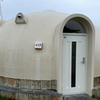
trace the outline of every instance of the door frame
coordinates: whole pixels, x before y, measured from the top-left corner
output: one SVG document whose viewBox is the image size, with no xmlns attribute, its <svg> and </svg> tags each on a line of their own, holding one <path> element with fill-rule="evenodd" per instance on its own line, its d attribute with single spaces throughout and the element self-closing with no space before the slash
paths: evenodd
<svg viewBox="0 0 100 100">
<path fill-rule="evenodd" d="M 82 14 L 73 14 L 66 16 L 61 22 L 60 21 L 56 27 L 55 34 L 54 33 L 55 37 L 55 42 L 54 40 L 55 48 L 57 49 L 54 49 L 55 53 L 56 60 L 55 64 L 56 68 L 56 72 L 57 86 L 57 91 L 61 93 L 62 93 L 63 89 L 63 85 L 62 83 L 63 79 L 62 81 L 63 76 L 62 76 L 63 74 L 62 69 L 63 71 L 62 65 L 63 67 L 63 56 L 62 56 L 63 51 L 62 47 L 63 49 L 62 41 L 63 43 L 63 29 L 67 22 L 73 20 L 77 21 L 85 26 L 88 36 L 88 44 L 87 51 L 88 49 L 87 54 L 87 82 L 86 93 L 92 96 L 93 83 L 94 77 L 94 69 L 95 53 L 95 29 L 94 25 L 90 19 L 86 16 Z"/>
<path fill-rule="evenodd" d="M 86 63 L 85 68 L 86 66 L 85 71 L 86 72 L 85 75 L 86 73 L 85 78 L 85 82 L 86 80 L 85 87 L 85 92 L 86 94 L 87 81 L 87 51 L 88 47 L 87 49 L 88 43 L 88 34 L 86 33 L 63 33 L 63 36 L 86 36 L 86 41 L 85 48 L 86 48 L 85 55 L 86 61 L 85 65 Z M 82 92 L 77 93 L 79 92 L 75 93 L 71 93 L 65 94 L 63 92 L 63 95 L 68 95 L 71 94 L 69 95 L 74 94 L 82 94 Z M 63 71 L 62 76 L 63 76 L 62 79 L 63 80 L 65 80 L 64 79 L 63 73 L 64 73 Z M 63 81 L 62 82 L 62 86 L 63 85 Z M 63 86 L 61 87 L 65 88 Z"/>
</svg>

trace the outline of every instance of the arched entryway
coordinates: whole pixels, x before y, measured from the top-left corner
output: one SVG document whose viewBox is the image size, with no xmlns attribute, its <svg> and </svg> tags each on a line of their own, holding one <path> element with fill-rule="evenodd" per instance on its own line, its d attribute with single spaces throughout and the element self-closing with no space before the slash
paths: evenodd
<svg viewBox="0 0 100 100">
<path fill-rule="evenodd" d="M 81 22 L 81 24 L 77 21 L 73 20 L 68 22 L 67 22 L 64 27 L 63 32 L 63 94 L 74 94 L 85 93 L 86 91 L 86 86 L 87 80 L 86 82 L 87 74 L 87 32 L 85 27 Z"/>
<path fill-rule="evenodd" d="M 56 69 L 57 77 L 57 89 L 58 91 L 63 93 L 63 96 L 65 93 L 65 95 L 69 93 L 65 92 L 64 94 L 64 89 L 67 88 L 65 84 L 64 86 L 63 78 L 66 77 L 67 80 L 67 76 L 65 76 L 64 77 L 63 61 L 64 61 L 63 54 L 64 54 L 63 51 L 64 51 L 63 48 L 63 39 L 66 38 L 67 40 L 67 37 L 63 37 L 65 36 L 63 35 L 67 33 L 64 33 L 64 28 L 67 22 L 68 23 L 72 21 L 74 21 L 79 24 L 82 28 L 82 30 L 73 30 L 74 32 L 77 31 L 77 33 L 75 33 L 77 37 L 80 36 L 85 36 L 87 37 L 85 41 L 86 41 L 86 50 L 87 52 L 86 57 L 84 60 L 84 55 L 82 56 L 83 57 L 79 59 L 82 61 L 86 60 L 85 61 L 86 63 L 82 65 L 86 65 L 85 64 L 87 65 L 86 72 L 86 78 L 85 76 L 86 80 L 85 78 L 86 82 L 85 89 L 85 93 L 89 93 L 87 94 L 92 95 L 93 81 L 94 75 L 93 71 L 94 73 L 94 59 L 95 55 L 94 57 L 95 37 L 95 31 L 94 26 L 90 19 L 86 16 L 81 14 L 74 14 L 67 16 L 63 21 L 59 23 L 56 29 L 56 41 L 55 43 L 57 44 L 56 49 L 56 62 L 57 68 L 56 66 L 57 70 Z M 71 36 L 69 35 L 72 35 L 73 37 L 74 33 L 68 33 L 67 35 Z M 70 94 L 74 94 L 72 93 L 70 92 Z M 82 64 L 81 61 L 80 63 Z M 79 92 L 75 93 L 76 94 Z M 68 49 L 67 51 L 69 51 Z M 74 46 L 74 43 L 73 44 Z M 66 72 L 67 74 L 67 71 Z M 81 71 L 80 72 L 81 74 Z M 71 76 L 70 77 L 71 79 Z M 67 89 L 66 90 L 67 92 Z"/>
</svg>

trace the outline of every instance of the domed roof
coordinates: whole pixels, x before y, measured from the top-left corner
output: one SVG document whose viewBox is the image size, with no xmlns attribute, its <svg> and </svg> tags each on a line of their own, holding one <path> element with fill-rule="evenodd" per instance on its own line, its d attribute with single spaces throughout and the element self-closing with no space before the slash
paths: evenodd
<svg viewBox="0 0 100 100">
<path fill-rule="evenodd" d="M 17 14 L 16 18 L 11 19 L 7 21 L 0 20 L 1 24 L 0 25 L 0 75 L 5 76 L 17 78 L 30 79 L 55 79 L 56 77 L 56 73 L 55 75 L 56 70 L 55 66 L 56 66 L 55 60 L 56 61 L 55 57 L 56 55 L 54 51 L 56 51 L 56 47 L 55 45 L 56 39 L 55 41 L 56 30 L 59 26 L 64 20 L 70 16 L 69 14 L 63 13 L 58 12 L 49 10 L 49 11 L 38 12 L 26 14 L 24 15 L 21 13 L 23 17 L 23 21 L 21 22 L 17 20 L 18 14 Z M 43 44 L 43 49 L 41 50 L 37 50 L 33 47 L 35 47 L 35 42 L 42 42 Z M 42 73 L 45 73 L 48 72 L 46 75 Z M 85 16 L 81 15 L 79 16 L 83 16 L 83 17 Z M 76 16 L 78 16 L 77 13 Z M 74 16 L 73 14 L 72 18 Z M 52 72 L 52 76 L 51 74 Z"/>
<path fill-rule="evenodd" d="M 38 78 L 45 79 L 49 79 L 52 77 L 50 76 L 42 75 L 41 73 L 49 72 L 48 73 L 48 75 L 52 73 L 52 70 L 55 70 L 55 67 L 54 69 L 50 66 L 53 66 L 53 54 L 49 51 L 53 50 L 52 45 L 53 47 L 53 36 L 55 32 L 55 28 L 56 28 L 58 23 L 59 23 L 63 20 L 68 16 L 68 14 L 60 13 L 53 11 L 42 11 L 44 12 L 29 13 L 31 14 L 22 15 L 27 18 L 27 23 L 25 24 L 16 24 L 15 20 L 17 19 L 15 18 L 14 18 L 5 22 L 1 27 L 0 30 L 0 70 L 0 75 L 11 77 L 24 78 L 36 79 Z M 34 49 L 36 40 L 38 42 L 42 42 L 43 44 L 43 50 L 39 51 Z M 39 71 L 40 69 L 41 71 L 41 72 Z M 46 67 L 47 65 L 47 69 Z"/>
</svg>

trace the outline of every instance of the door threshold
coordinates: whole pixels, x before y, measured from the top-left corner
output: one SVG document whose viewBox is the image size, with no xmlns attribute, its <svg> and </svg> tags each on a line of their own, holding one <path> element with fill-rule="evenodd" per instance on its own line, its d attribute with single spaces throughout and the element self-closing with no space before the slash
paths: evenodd
<svg viewBox="0 0 100 100">
<path fill-rule="evenodd" d="M 71 95 L 77 95 L 88 94 L 84 92 L 77 92 L 79 93 L 74 93 L 70 94 L 72 93 L 66 94 L 62 94 L 64 95 L 68 95 L 66 96 Z"/>
<path fill-rule="evenodd" d="M 88 94 L 86 93 L 76 93 L 74 94 L 63 94 L 63 96 L 74 96 L 83 95 L 87 95 L 88 97 Z"/>
</svg>

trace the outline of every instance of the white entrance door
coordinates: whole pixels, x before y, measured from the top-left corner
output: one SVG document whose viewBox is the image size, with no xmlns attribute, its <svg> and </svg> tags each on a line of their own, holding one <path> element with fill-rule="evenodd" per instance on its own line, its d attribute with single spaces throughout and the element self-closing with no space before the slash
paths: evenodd
<svg viewBox="0 0 100 100">
<path fill-rule="evenodd" d="M 63 94 L 74 94 L 85 93 L 86 89 L 86 73 L 87 75 L 86 70 L 86 50 L 87 52 L 86 47 L 86 36 L 64 36 L 63 39 Z"/>
</svg>

